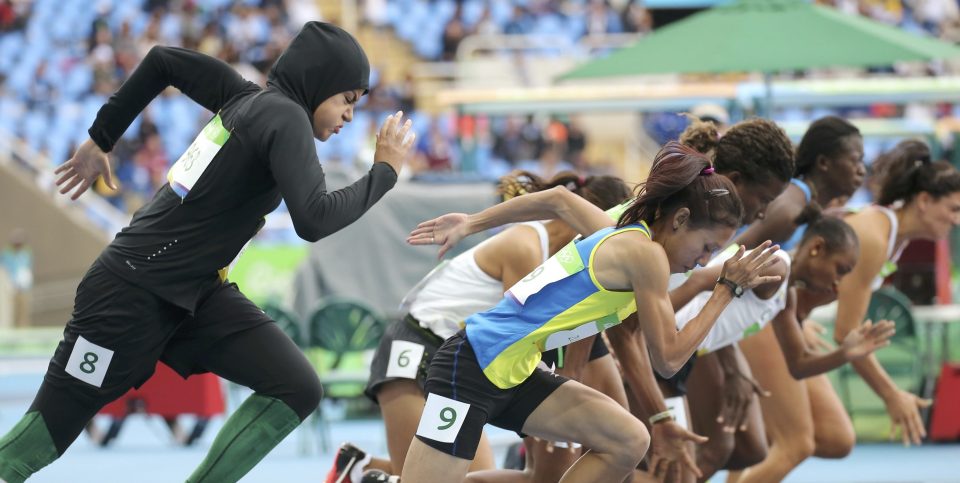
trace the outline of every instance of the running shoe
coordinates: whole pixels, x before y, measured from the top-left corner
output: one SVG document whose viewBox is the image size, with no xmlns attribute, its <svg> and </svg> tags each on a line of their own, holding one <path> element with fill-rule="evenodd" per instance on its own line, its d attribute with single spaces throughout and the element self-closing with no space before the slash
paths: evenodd
<svg viewBox="0 0 960 483">
<path fill-rule="evenodd" d="M 392 476 L 380 470 L 372 469 L 364 472 L 360 483 L 399 483 L 400 480 L 398 476 Z"/>
<path fill-rule="evenodd" d="M 343 443 L 338 450 L 333 465 L 326 478 L 325 483 L 360 483 L 363 479 L 363 470 L 372 458 L 363 451 L 349 443 Z"/>
</svg>

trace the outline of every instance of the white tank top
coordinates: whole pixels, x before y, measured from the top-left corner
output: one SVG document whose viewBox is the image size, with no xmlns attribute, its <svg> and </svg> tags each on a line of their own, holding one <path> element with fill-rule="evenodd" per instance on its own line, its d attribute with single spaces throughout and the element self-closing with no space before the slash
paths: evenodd
<svg viewBox="0 0 960 483">
<path fill-rule="evenodd" d="M 747 290 L 741 297 L 733 299 L 722 312 L 714 325 L 698 348 L 698 355 L 713 352 L 738 341 L 764 327 L 781 311 L 786 307 L 787 291 L 787 279 L 784 278 L 775 294 L 767 299 L 760 299 L 753 290 Z M 698 315 L 712 295 L 711 290 L 698 294 L 687 304 L 678 311 L 675 316 L 678 329 L 682 329 L 688 322 Z M 707 265 L 714 266 L 723 263 L 736 253 L 736 244 L 716 256 Z M 787 264 L 789 274 L 791 256 L 784 250 L 778 250 L 774 255 L 779 257 Z"/>
<path fill-rule="evenodd" d="M 422 327 L 445 339 L 450 337 L 463 327 L 463 322 L 468 316 L 495 306 L 504 296 L 502 281 L 495 279 L 483 271 L 477 263 L 474 256 L 477 249 L 485 244 L 488 240 L 481 243 L 434 270 L 418 283 L 404 299 L 404 304 L 409 304 L 409 314 L 417 319 Z M 537 232 L 540 242 L 542 263 L 549 259 L 549 238 L 545 227 L 540 221 L 521 224 L 534 228 Z"/>
<path fill-rule="evenodd" d="M 890 232 L 888 237 L 887 260 L 880 272 L 874 279 L 871 285 L 871 290 L 876 290 L 881 287 L 885 278 L 897 270 L 897 265 L 896 263 L 901 255 L 906 243 L 896 246 L 896 241 L 898 229 L 898 220 L 894 211 L 890 208 L 878 205 L 873 206 L 887 216 L 891 223 Z"/>
</svg>

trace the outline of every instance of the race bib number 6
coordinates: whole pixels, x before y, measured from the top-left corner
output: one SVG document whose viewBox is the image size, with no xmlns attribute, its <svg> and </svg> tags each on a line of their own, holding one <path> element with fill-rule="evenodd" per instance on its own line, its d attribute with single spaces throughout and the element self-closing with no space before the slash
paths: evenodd
<svg viewBox="0 0 960 483">
<path fill-rule="evenodd" d="M 101 347 L 86 340 L 79 335 L 65 369 L 67 373 L 80 380 L 99 388 L 102 384 L 114 352 L 108 349 Z"/>
<path fill-rule="evenodd" d="M 388 366 L 386 372 L 386 377 L 393 377 L 409 379 L 416 379 L 418 370 L 424 353 L 424 347 L 423 345 L 401 340 L 392 340 Z"/>
<path fill-rule="evenodd" d="M 444 443 L 454 443 L 471 405 L 432 393 L 428 395 L 422 416 L 416 434 L 425 438 Z"/>
</svg>

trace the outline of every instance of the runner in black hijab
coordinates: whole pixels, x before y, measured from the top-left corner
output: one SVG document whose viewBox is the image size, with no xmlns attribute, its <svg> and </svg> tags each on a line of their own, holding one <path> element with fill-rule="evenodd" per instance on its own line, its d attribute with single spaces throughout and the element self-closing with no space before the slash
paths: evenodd
<svg viewBox="0 0 960 483">
<path fill-rule="evenodd" d="M 93 264 L 78 287 L 74 311 L 36 397 L 23 419 L 0 442 L 0 479 L 10 483 L 21 482 L 63 454 L 100 407 L 147 381 L 159 359 L 184 376 L 209 371 L 256 391 L 229 417 L 207 456 L 188 482 L 237 481 L 317 407 L 322 391 L 314 369 L 290 339 L 226 277 L 226 268 L 263 224 L 263 218 L 285 200 L 298 235 L 311 242 L 332 234 L 356 220 L 392 188 L 413 143 L 410 121 L 402 122 L 400 111 L 387 119 L 379 131 L 373 166 L 365 176 L 346 188 L 328 193 L 313 140 L 326 141 L 353 117 L 354 105 L 368 89 L 369 65 L 362 48 L 350 34 L 328 23 L 308 22 L 270 70 L 266 90 L 244 79 L 223 62 L 186 49 L 155 46 L 122 87 L 103 105 L 77 154 L 58 169 L 60 190 L 76 199 L 100 176 L 113 186 L 107 154 L 137 115 L 164 89 L 173 85 L 215 115 L 170 170 L 167 184 L 140 210 Z"/>
</svg>

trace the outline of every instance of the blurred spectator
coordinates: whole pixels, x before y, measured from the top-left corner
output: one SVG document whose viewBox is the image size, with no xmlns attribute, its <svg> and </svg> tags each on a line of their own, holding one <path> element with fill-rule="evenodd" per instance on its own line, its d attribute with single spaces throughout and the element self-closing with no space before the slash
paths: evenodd
<svg viewBox="0 0 960 483">
<path fill-rule="evenodd" d="M 453 148 L 450 142 L 440 129 L 440 121 L 434 120 L 430 125 L 428 133 L 419 141 L 416 154 L 416 162 L 419 168 L 434 171 L 448 171 L 452 169 L 453 155 Z"/>
<path fill-rule="evenodd" d="M 645 8 L 640 0 L 629 0 L 624 6 L 621 15 L 621 21 L 624 31 L 630 33 L 648 33 L 653 30 L 653 18 L 648 9 Z"/>
<path fill-rule="evenodd" d="M 0 32 L 4 32 L 17 30 L 21 30 L 24 26 L 29 15 L 29 11 L 32 3 L 27 1 L 0 0 Z"/>
<path fill-rule="evenodd" d="M 587 9 L 586 16 L 587 34 L 592 36 L 603 35 L 610 33 L 619 33 L 623 30 L 620 23 L 620 19 L 610 4 L 608 0 L 590 0 Z"/>
<path fill-rule="evenodd" d="M 470 33 L 463 21 L 462 16 L 462 4 L 458 2 L 453 15 L 444 27 L 442 38 L 442 60 L 447 61 L 451 61 L 455 60 L 458 48 L 461 41 Z"/>
<path fill-rule="evenodd" d="M 169 164 L 168 157 L 164 150 L 159 133 L 153 133 L 146 136 L 141 147 L 134 156 L 134 162 L 145 170 L 149 178 L 152 191 L 158 189 L 166 183 L 165 175 Z"/>
<path fill-rule="evenodd" d="M 512 16 L 509 21 L 505 25 L 503 31 L 506 34 L 516 35 L 517 34 L 525 34 L 530 32 L 533 21 L 528 14 L 525 8 L 519 4 L 514 4 Z"/>
<path fill-rule="evenodd" d="M 32 253 L 26 241 L 26 233 L 22 228 L 17 228 L 11 234 L 7 245 L 0 255 L 0 264 L 6 272 L 13 286 L 14 292 L 14 325 L 18 328 L 25 328 L 30 324 L 30 298 L 33 281 L 33 274 Z"/>
</svg>

